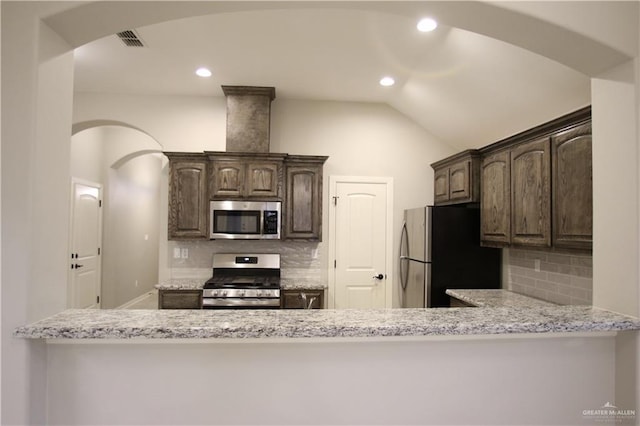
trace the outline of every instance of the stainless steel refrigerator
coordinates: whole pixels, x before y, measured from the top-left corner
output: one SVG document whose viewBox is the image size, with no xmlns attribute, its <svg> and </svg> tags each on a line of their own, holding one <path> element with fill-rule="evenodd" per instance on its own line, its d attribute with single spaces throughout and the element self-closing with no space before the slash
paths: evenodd
<svg viewBox="0 0 640 426">
<path fill-rule="evenodd" d="M 480 212 L 478 207 L 458 206 L 428 206 L 414 209 L 405 210 L 401 237 L 400 258 L 401 306 L 405 308 L 436 307 L 449 307 L 449 296 L 445 294 L 446 289 L 493 289 L 501 287 L 501 249 L 480 247 Z"/>
</svg>

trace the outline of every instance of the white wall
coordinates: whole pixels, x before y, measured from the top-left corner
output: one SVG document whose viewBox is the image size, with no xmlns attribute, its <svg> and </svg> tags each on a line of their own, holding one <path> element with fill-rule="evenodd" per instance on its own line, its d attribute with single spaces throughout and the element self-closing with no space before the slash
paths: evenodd
<svg viewBox="0 0 640 426">
<path fill-rule="evenodd" d="M 638 115 L 636 94 L 635 63 L 631 61 L 592 80 L 593 148 L 594 238 L 593 256 L 594 260 L 593 278 L 594 282 L 593 305 L 633 316 L 639 316 L 639 280 L 638 261 L 640 254 L 638 245 L 639 191 L 639 160 L 637 126 Z"/>
<path fill-rule="evenodd" d="M 110 168 L 108 183 L 106 190 L 103 244 L 102 308 L 115 308 L 153 289 L 158 282 L 158 256 L 160 209 L 160 176 L 162 169 L 162 160 L 158 154 L 149 154 L 134 158 L 117 168 Z"/>
<path fill-rule="evenodd" d="M 73 57 L 68 45 L 33 15 L 32 5 L 8 4 L 3 3 L 2 24 L 2 142 L 2 336 L 2 424 L 44 423 L 45 385 L 45 353 L 43 343 L 15 340 L 11 334 L 16 326 L 48 316 L 65 308 L 66 300 L 69 206 L 69 156 L 71 112 L 73 83 Z"/>
<path fill-rule="evenodd" d="M 104 161 L 103 157 L 104 131 L 105 127 L 97 127 L 82 131 L 76 134 L 71 139 L 70 158 L 70 174 L 72 177 L 81 178 L 92 182 L 104 184 L 105 180 L 104 175 Z"/>
<path fill-rule="evenodd" d="M 597 409 L 614 398 L 615 337 L 533 336 L 443 338 L 363 340 L 310 340 L 224 342 L 153 342 L 49 344 L 48 385 L 50 424 L 79 425 L 97 424 L 120 425 L 143 424 L 155 425 L 238 424 L 273 425 L 335 424 L 506 425 L 567 425 L 592 424 L 590 419 L 583 419 L 583 411 Z"/>
</svg>

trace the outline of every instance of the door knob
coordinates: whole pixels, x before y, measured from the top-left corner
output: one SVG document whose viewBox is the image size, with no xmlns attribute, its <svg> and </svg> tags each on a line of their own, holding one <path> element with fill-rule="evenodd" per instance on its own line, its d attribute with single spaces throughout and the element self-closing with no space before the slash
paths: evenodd
<svg viewBox="0 0 640 426">
<path fill-rule="evenodd" d="M 384 279 L 384 275 L 383 274 L 379 274 L 372 277 L 375 279 L 381 280 Z"/>
<path fill-rule="evenodd" d="M 76 264 L 74 265 L 76 269 L 83 267 L 85 265 Z"/>
</svg>

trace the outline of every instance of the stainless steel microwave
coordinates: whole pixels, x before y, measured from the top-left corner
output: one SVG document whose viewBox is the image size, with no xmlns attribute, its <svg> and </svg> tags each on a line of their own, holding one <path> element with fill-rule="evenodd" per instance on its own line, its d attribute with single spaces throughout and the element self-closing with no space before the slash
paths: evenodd
<svg viewBox="0 0 640 426">
<path fill-rule="evenodd" d="M 280 239 L 281 217 L 281 202 L 277 201 L 264 202 L 260 201 L 210 201 L 210 239 Z"/>
</svg>

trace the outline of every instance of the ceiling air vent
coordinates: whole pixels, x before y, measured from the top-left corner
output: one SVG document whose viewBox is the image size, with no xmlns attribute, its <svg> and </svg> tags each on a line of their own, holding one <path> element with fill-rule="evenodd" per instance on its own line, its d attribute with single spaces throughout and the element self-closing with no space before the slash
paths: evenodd
<svg viewBox="0 0 640 426">
<path fill-rule="evenodd" d="M 126 30 L 117 33 L 117 35 L 127 47 L 144 47 L 143 42 L 134 30 Z"/>
</svg>

